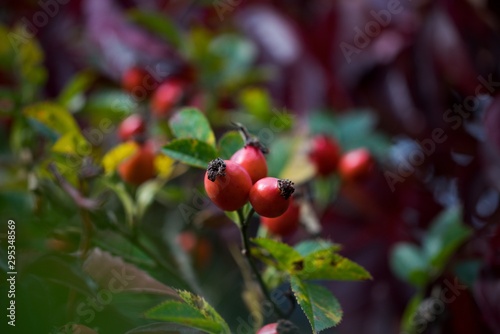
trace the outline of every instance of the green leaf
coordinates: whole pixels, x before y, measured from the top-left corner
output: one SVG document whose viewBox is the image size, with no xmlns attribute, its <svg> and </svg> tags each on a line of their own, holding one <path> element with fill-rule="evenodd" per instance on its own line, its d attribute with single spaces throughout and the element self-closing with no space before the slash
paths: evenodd
<svg viewBox="0 0 500 334">
<path fill-rule="evenodd" d="M 71 109 L 78 109 L 80 103 L 83 103 L 83 94 L 92 84 L 97 76 L 93 72 L 89 71 L 83 71 L 76 74 L 64 88 L 60 94 L 59 93 L 58 101 L 61 105 Z"/>
<path fill-rule="evenodd" d="M 8 36 L 11 45 L 15 52 L 14 51 L 16 65 L 15 66 L 21 82 L 21 90 L 24 102 L 30 102 L 35 101 L 36 95 L 45 82 L 47 77 L 47 71 L 43 63 L 45 55 L 36 38 L 26 38 L 25 33 L 25 28 L 22 24 L 18 23 L 13 30 Z"/>
<path fill-rule="evenodd" d="M 162 152 L 174 159 L 191 166 L 206 169 L 209 162 L 217 157 L 217 153 L 214 147 L 202 141 L 191 138 L 184 139 L 177 139 L 172 141 L 163 147 Z"/>
<path fill-rule="evenodd" d="M 144 183 L 137 188 L 136 196 L 137 214 L 138 220 L 143 216 L 147 209 L 153 202 L 157 193 L 161 190 L 165 183 L 165 180 L 154 179 Z"/>
<path fill-rule="evenodd" d="M 294 247 L 296 251 L 300 253 L 303 256 L 307 256 L 317 251 L 322 250 L 328 250 L 332 252 L 340 251 L 341 245 L 335 244 L 328 240 L 319 239 L 317 240 L 309 240 L 303 241 L 298 244 Z"/>
<path fill-rule="evenodd" d="M 309 127 L 311 134 L 326 134 L 332 136 L 336 135 L 340 130 L 338 129 L 339 123 L 336 117 L 332 113 L 326 112 L 320 112 L 314 113 L 309 117 Z"/>
<path fill-rule="evenodd" d="M 370 279 L 373 277 L 362 267 L 354 262 L 335 253 L 330 249 L 319 249 L 304 257 L 304 265 L 302 270 L 298 271 L 292 271 L 292 274 L 295 274 L 302 279 L 325 280 L 333 280 L 352 281 Z"/>
<path fill-rule="evenodd" d="M 137 211 L 137 207 L 129 193 L 127 191 L 123 183 L 116 183 L 105 181 L 106 186 L 110 188 L 117 195 L 121 202 L 123 206 L 126 215 L 127 221 L 128 226 L 131 227 L 134 223 Z"/>
<path fill-rule="evenodd" d="M 182 41 L 179 29 L 178 29 L 170 19 L 162 13 L 132 9 L 128 13 L 131 20 L 140 25 L 144 27 L 150 31 L 157 34 L 173 45 L 174 47 L 178 47 Z"/>
<path fill-rule="evenodd" d="M 289 145 L 292 139 L 288 138 L 280 137 L 273 141 L 269 147 L 270 153 L 266 158 L 268 166 L 268 175 L 270 176 L 279 177 L 284 168 L 286 167 L 292 155 L 293 145 Z"/>
<path fill-rule="evenodd" d="M 314 333 L 316 333 L 323 330 L 337 325 L 341 321 L 343 314 L 341 307 L 338 301 L 329 290 L 319 285 L 307 283 L 296 277 L 291 277 L 291 286 L 298 303 L 306 315 L 309 321 Z"/>
<path fill-rule="evenodd" d="M 203 298 L 186 291 L 179 291 L 179 294 L 185 303 L 171 300 L 163 303 L 146 312 L 145 314 L 146 318 L 181 324 L 204 331 L 208 333 L 218 334 L 225 333 L 229 334 L 230 330 L 227 324 L 222 318 Z"/>
<path fill-rule="evenodd" d="M 207 303 L 205 299 L 192 293 L 188 291 L 178 291 L 181 298 L 187 303 L 194 308 L 196 308 L 201 311 L 201 312 L 205 317 L 214 321 L 219 324 L 221 324 L 224 328 L 224 332 L 229 332 L 229 328 L 227 324 L 224 320 L 218 313 L 211 305 Z"/>
<path fill-rule="evenodd" d="M 78 156 L 80 160 L 85 156 L 89 155 L 93 151 L 89 142 L 82 136 L 80 132 L 68 132 L 60 137 L 54 144 L 51 148 L 53 152 L 70 154 Z"/>
<path fill-rule="evenodd" d="M 29 106 L 24 109 L 24 114 L 28 117 L 39 122 L 48 128 L 60 135 L 70 132 L 80 132 L 77 123 L 67 109 L 57 104 L 49 102 L 40 102 Z"/>
<path fill-rule="evenodd" d="M 415 316 L 418 309 L 423 299 L 422 293 L 416 293 L 407 304 L 401 319 L 401 329 L 403 333 L 415 333 Z"/>
<path fill-rule="evenodd" d="M 222 326 L 212 320 L 206 319 L 202 313 L 198 310 L 185 303 L 174 301 L 167 301 L 163 303 L 145 313 L 146 318 L 151 319 L 175 323 L 188 326 L 194 328 L 210 333 L 217 334 L 222 333 Z"/>
<path fill-rule="evenodd" d="M 189 108 L 184 108 L 177 112 L 170 118 L 169 123 L 171 129 L 174 136 L 180 139 L 189 138 L 194 138 L 211 145 L 215 145 L 215 137 L 210 125 L 210 124 L 204 114 L 197 109 L 188 107 Z"/>
<path fill-rule="evenodd" d="M 270 119 L 272 115 L 272 104 L 269 96 L 266 90 L 259 88 L 247 88 L 240 93 L 239 100 L 242 105 L 247 112 L 253 115 L 258 119 L 262 121 L 266 121 Z"/>
<path fill-rule="evenodd" d="M 245 72 L 250 70 L 257 55 L 257 50 L 254 44 L 248 40 L 236 34 L 222 34 L 213 39 L 210 43 L 209 48 L 210 53 L 222 60 L 223 67 L 218 72 L 219 81 L 220 80 L 225 83 L 229 83 L 237 80 L 243 76 Z"/>
<path fill-rule="evenodd" d="M 377 123 L 377 118 L 376 114 L 369 110 L 355 110 L 337 117 L 330 113 L 324 112 L 316 113 L 310 116 L 309 121 L 310 132 L 314 134 L 327 134 L 337 139 L 344 151 L 346 151 L 361 147 L 366 147 L 377 156 L 383 157 L 391 145 L 390 139 L 382 134 L 374 130 Z"/>
<path fill-rule="evenodd" d="M 259 253 L 258 255 L 263 261 L 278 268 L 279 269 L 285 271 L 290 271 L 290 268 L 302 268 L 303 264 L 303 259 L 301 255 L 294 249 L 290 246 L 286 244 L 271 239 L 263 238 L 258 238 L 251 240 L 256 244 L 262 249 L 266 251 L 269 254 Z M 270 255 L 272 259 L 268 259 Z"/>
<path fill-rule="evenodd" d="M 437 269 L 441 269 L 446 263 L 448 259 L 467 237 L 471 236 L 472 230 L 461 222 L 461 209 L 454 207 L 443 212 L 434 220 L 423 241 L 422 248 L 425 255 L 429 260 L 430 264 Z"/>
<path fill-rule="evenodd" d="M 136 111 L 140 101 L 136 101 L 131 95 L 121 90 L 99 90 L 99 91 L 90 95 L 83 110 L 86 114 L 98 116 L 100 118 L 106 117 L 112 120 L 119 121 L 123 120 L 124 116 L 131 114 Z"/>
<path fill-rule="evenodd" d="M 428 264 L 425 256 L 417 246 L 407 243 L 400 243 L 395 245 L 392 251 L 390 262 L 394 272 L 398 277 L 415 285 L 416 286 L 422 286 L 429 280 Z"/>
<path fill-rule="evenodd" d="M 233 154 L 240 149 L 244 147 L 245 143 L 241 135 L 238 131 L 229 131 L 224 134 L 219 140 L 218 145 L 219 150 L 219 154 L 222 159 L 230 159 Z"/>
</svg>

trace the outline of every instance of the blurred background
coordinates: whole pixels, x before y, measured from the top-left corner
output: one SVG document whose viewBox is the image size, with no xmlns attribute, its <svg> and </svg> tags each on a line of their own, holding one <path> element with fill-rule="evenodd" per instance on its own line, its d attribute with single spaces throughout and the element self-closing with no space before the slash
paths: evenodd
<svg viewBox="0 0 500 334">
<path fill-rule="evenodd" d="M 500 20 L 500 3 L 492 0 L 357 0 L 261 1 L 239 0 L 127 0 L 2 0 L 0 16 L 0 201 L 2 260 L 6 259 L 7 219 L 17 221 L 17 330 L 21 333 L 58 333 L 76 321 L 100 333 L 175 333 L 158 327 L 134 330 L 151 323 L 140 315 L 166 296 L 127 292 L 114 295 L 111 302 L 88 309 L 78 309 L 79 302 L 99 292 L 99 267 L 132 263 L 150 274 L 158 284 L 196 290 L 220 312 L 235 333 L 253 333 L 245 327 L 249 312 L 241 291 L 245 281 L 237 257 L 238 231 L 225 215 L 203 199 L 202 172 L 169 161 L 157 173 L 165 177 L 144 205 L 139 243 L 132 242 L 109 223 L 131 220 L 116 171 L 117 157 L 107 153 L 120 145 L 119 123 L 134 112 L 144 116 L 149 136 L 160 146 L 169 140 L 166 113 L 176 105 L 196 106 L 207 116 L 218 138 L 231 127 L 230 121 L 242 122 L 272 150 L 268 158 L 270 176 L 289 176 L 300 184 L 310 200 L 309 225 L 321 224 L 319 235 L 342 245 L 342 254 L 364 266 L 374 278 L 364 283 L 326 283 L 345 309 L 342 324 L 324 333 L 500 333 Z M 315 135 L 326 134 L 338 142 L 343 152 L 362 147 L 368 149 L 376 166 L 360 180 L 347 183 L 337 174 L 324 178 L 313 177 L 314 171 L 305 157 Z M 91 149 L 84 152 L 53 149 L 66 124 L 58 110 L 41 120 L 39 103 L 47 103 L 54 110 L 61 107 L 72 115 Z M 95 227 L 88 251 L 93 257 L 82 264 L 76 255 L 87 219 Z M 127 88 L 126 75 L 133 67 L 148 71 L 152 86 Z M 159 82 L 181 82 L 182 94 L 168 86 L 162 96 L 175 96 L 174 103 L 153 95 Z M 64 193 L 59 175 L 75 186 L 85 178 L 76 199 Z M 306 333 L 310 332 L 307 320 L 298 306 L 290 318 Z M 151 267 L 158 256 L 181 273 L 176 279 L 166 270 Z M 283 240 L 292 244 L 312 235 L 307 225 Z M 92 183 L 102 160 L 106 182 Z M 49 162 L 56 160 L 61 175 L 50 173 Z M 77 160 L 63 160 L 56 153 L 75 154 Z M 51 121 L 57 136 L 45 129 Z M 2 283 L 8 267 L 2 263 Z M 0 285 L 2 296 L 7 294 L 6 286 Z M 81 213 L 88 203 L 89 215 Z M 96 253 L 94 246 L 108 253 Z"/>
</svg>

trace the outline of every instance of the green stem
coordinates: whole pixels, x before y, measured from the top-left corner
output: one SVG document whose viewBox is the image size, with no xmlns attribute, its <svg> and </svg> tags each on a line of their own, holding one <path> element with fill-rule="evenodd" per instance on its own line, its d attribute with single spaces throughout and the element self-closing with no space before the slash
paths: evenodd
<svg viewBox="0 0 500 334">
<path fill-rule="evenodd" d="M 245 218 L 241 209 L 237 211 L 240 222 L 240 230 L 242 242 L 242 253 L 245 257 L 266 299 L 272 304 L 275 311 L 277 315 L 281 318 L 285 318 L 285 315 L 280 308 L 276 305 L 271 296 L 255 263 L 250 250 L 250 241 L 248 235 L 248 228 L 250 220 L 254 212 L 253 207 Z"/>
</svg>

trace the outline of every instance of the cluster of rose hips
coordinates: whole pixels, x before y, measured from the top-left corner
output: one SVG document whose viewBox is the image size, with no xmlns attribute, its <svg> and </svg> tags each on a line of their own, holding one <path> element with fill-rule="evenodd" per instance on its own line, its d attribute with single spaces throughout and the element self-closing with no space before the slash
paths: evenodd
<svg viewBox="0 0 500 334">
<path fill-rule="evenodd" d="M 259 142 L 253 139 L 243 130 L 246 140 L 246 145 L 235 153 L 229 160 L 215 159 L 210 162 L 205 175 L 204 184 L 207 195 L 217 207 L 226 211 L 234 211 L 240 209 L 249 201 L 253 208 L 261 217 L 262 222 L 272 233 L 283 235 L 293 231 L 298 226 L 298 210 L 291 196 L 295 190 L 293 184 L 290 180 L 267 177 L 268 169 L 264 154 L 268 151 Z"/>
<path fill-rule="evenodd" d="M 309 157 L 311 161 L 315 166 L 318 175 L 324 177 L 332 174 L 338 172 L 342 179 L 346 181 L 354 181 L 359 180 L 368 175 L 373 167 L 373 159 L 369 151 L 364 148 L 355 149 L 342 154 L 339 144 L 331 138 L 325 135 L 320 135 L 313 138 L 311 148 L 309 152 Z"/>
<path fill-rule="evenodd" d="M 160 82 L 144 68 L 136 66 L 129 69 L 124 72 L 122 79 L 122 88 L 133 96 L 139 98 L 150 98 L 150 108 L 154 117 L 165 117 L 182 101 L 186 94 L 187 88 L 192 80 L 192 72 L 188 69 L 178 75 L 170 77 Z M 125 182 L 136 185 L 139 185 L 146 181 L 155 177 L 156 173 L 154 162 L 156 156 L 155 145 L 150 141 L 145 141 L 146 125 L 146 121 L 140 114 L 132 114 L 121 122 L 118 131 L 118 136 L 120 140 L 124 142 L 134 140 L 139 145 L 139 149 L 119 166 L 118 173 Z"/>
<path fill-rule="evenodd" d="M 259 142 L 251 137 L 243 126 L 239 126 L 246 141 L 245 146 L 233 154 L 229 160 L 215 159 L 209 163 L 204 180 L 205 189 L 208 196 L 216 206 L 225 211 L 233 211 L 241 209 L 248 201 L 260 216 L 261 222 L 272 234 L 283 236 L 293 233 L 299 227 L 300 206 L 291 196 L 294 191 L 293 182 L 267 176 L 268 169 L 264 153 L 268 152 Z M 332 138 L 322 135 L 313 138 L 309 156 L 311 162 L 315 165 L 318 175 L 325 177 L 337 171 L 344 180 L 351 181 L 359 180 L 369 173 L 373 165 L 373 160 L 368 150 L 361 148 L 341 154 L 340 147 Z"/>
</svg>

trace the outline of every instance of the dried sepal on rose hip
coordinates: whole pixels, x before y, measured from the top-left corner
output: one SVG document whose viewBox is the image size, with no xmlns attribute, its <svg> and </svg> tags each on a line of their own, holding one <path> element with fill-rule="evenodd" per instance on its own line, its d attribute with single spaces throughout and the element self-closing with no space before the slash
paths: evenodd
<svg viewBox="0 0 500 334">
<path fill-rule="evenodd" d="M 267 163 L 264 154 L 268 154 L 268 149 L 255 137 L 251 135 L 244 126 L 238 123 L 232 123 L 238 127 L 245 141 L 245 146 L 234 153 L 230 160 L 235 162 L 242 166 L 247 171 L 251 178 L 253 183 L 267 176 L 268 170 Z"/>
<path fill-rule="evenodd" d="M 256 182 L 251 188 L 249 198 L 251 204 L 254 210 L 261 216 L 271 218 L 277 217 L 285 213 L 289 206 L 291 200 L 290 198 L 294 191 L 293 182 L 287 179 L 283 180 L 272 177 L 266 177 Z"/>
<path fill-rule="evenodd" d="M 225 211 L 232 211 L 237 210 L 244 206 L 247 202 L 249 197 L 249 193 L 252 186 L 252 181 L 245 169 L 233 161 L 216 158 L 209 163 L 205 176 L 204 185 L 208 196 L 216 206 Z"/>
</svg>

